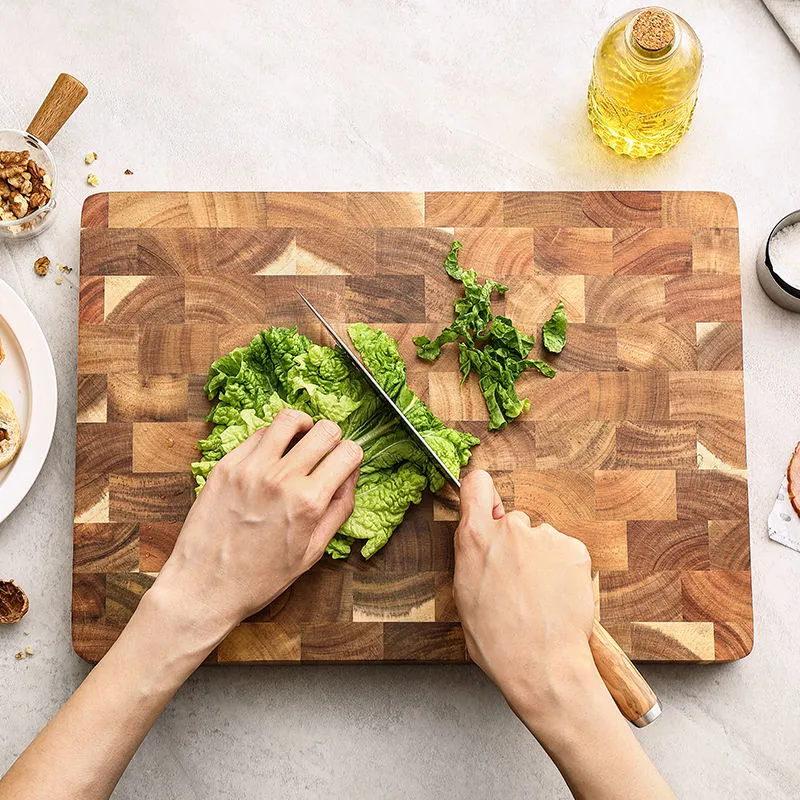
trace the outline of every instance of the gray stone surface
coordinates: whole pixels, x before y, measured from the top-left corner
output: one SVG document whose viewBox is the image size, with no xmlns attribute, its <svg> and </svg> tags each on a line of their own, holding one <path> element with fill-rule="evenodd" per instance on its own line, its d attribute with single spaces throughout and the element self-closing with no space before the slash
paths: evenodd
<svg viewBox="0 0 800 800">
<path fill-rule="evenodd" d="M 633 4 L 619 0 L 550 2 L 525 0 L 327 0 L 137 3 L 133 1 L 5 0 L 2 19 L 6 42 L 23 42 L 35 30 L 36 43 L 4 60 L 0 85 L 0 124 L 24 127 L 59 70 L 72 72 L 90 87 L 90 97 L 53 144 L 63 179 L 58 220 L 38 241 L 0 246 L 0 275 L 24 297 L 43 327 L 56 362 L 61 397 L 55 442 L 41 477 L 20 508 L 0 528 L 0 574 L 16 577 L 30 595 L 31 610 L 22 627 L 0 630 L 0 770 L 12 761 L 88 672 L 71 651 L 69 624 L 77 298 L 77 270 L 60 285 L 35 277 L 31 264 L 41 253 L 77 267 L 80 204 L 88 192 L 83 154 L 96 149 L 102 189 L 502 189 L 679 188 L 729 191 L 740 211 L 756 644 L 749 658 L 727 666 L 653 666 L 642 669 L 663 698 L 667 712 L 639 738 L 680 796 L 696 798 L 786 798 L 800 795 L 800 727 L 795 719 L 800 653 L 800 555 L 767 540 L 765 521 L 789 454 L 800 436 L 800 361 L 796 357 L 800 318 L 771 305 L 757 284 L 753 266 L 759 242 L 777 218 L 800 206 L 800 58 L 761 3 L 749 0 L 716 3 L 676 0 L 669 5 L 692 22 L 705 46 L 706 67 L 693 129 L 676 151 L 649 163 L 631 163 L 602 148 L 591 134 L 583 111 L 592 50 L 606 24 Z M 484 798 L 568 797 L 558 773 L 474 667 L 308 667 L 298 668 L 208 668 L 195 675 L 167 708 L 119 785 L 118 798 Z M 29 643 L 36 656 L 17 663 L 12 654 Z"/>
</svg>

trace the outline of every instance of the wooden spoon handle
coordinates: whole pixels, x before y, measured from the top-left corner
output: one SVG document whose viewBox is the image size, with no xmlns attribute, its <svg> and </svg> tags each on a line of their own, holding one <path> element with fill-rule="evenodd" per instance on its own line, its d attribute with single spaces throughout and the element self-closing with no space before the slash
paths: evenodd
<svg viewBox="0 0 800 800">
<path fill-rule="evenodd" d="M 47 145 L 87 95 L 88 91 L 82 83 L 69 74 L 61 73 L 29 125 L 27 130 Z"/>
<path fill-rule="evenodd" d="M 654 721 L 662 712 L 660 701 L 649 685 L 614 639 L 599 622 L 595 620 L 589 643 L 596 666 L 605 684 L 623 715 L 637 727 L 644 727 Z"/>
</svg>

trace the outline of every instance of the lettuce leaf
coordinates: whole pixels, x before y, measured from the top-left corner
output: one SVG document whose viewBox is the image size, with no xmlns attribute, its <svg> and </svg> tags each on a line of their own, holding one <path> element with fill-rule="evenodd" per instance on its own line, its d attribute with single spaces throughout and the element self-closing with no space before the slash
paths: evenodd
<svg viewBox="0 0 800 800">
<path fill-rule="evenodd" d="M 563 301 L 559 300 L 549 320 L 544 323 L 542 330 L 543 342 L 545 347 L 549 352 L 556 353 L 560 353 L 563 349 L 566 343 L 566 337 L 567 319 L 564 306 Z"/>
<path fill-rule="evenodd" d="M 426 487 L 438 492 L 445 482 L 441 475 L 342 352 L 315 344 L 292 328 L 270 328 L 254 338 L 248 347 L 238 348 L 211 364 L 205 390 L 214 405 L 207 419 L 215 424 L 209 436 L 197 443 L 202 457 L 191 466 L 199 492 L 217 462 L 259 428 L 268 426 L 282 408 L 290 407 L 304 411 L 316 419 L 329 418 L 340 424 L 344 436 L 359 443 L 364 450 L 354 512 L 329 543 L 326 552 L 334 559 L 347 558 L 355 541 L 362 540 L 361 554 L 367 559 L 385 545 L 411 505 L 419 502 Z M 446 427 L 407 385 L 405 363 L 400 355 L 396 341 L 383 332 L 358 323 L 349 327 L 351 339 L 377 381 L 404 411 L 439 456 L 456 473 L 469 461 L 472 447 L 480 443 L 477 437 Z"/>
<path fill-rule="evenodd" d="M 509 288 L 491 279 L 480 282 L 476 272 L 471 269 L 464 270 L 458 263 L 458 254 L 462 246 L 460 242 L 454 241 L 445 259 L 444 267 L 448 275 L 463 284 L 464 294 L 454 301 L 454 322 L 431 341 L 426 335 L 412 339 L 418 348 L 417 354 L 421 359 L 433 361 L 440 356 L 442 346 L 458 340 L 459 352 L 459 369 L 462 375 L 461 385 L 473 371 L 478 375 L 479 386 L 488 410 L 490 431 L 500 429 L 530 408 L 530 400 L 518 397 L 514 384 L 523 372 L 535 368 L 548 378 L 554 377 L 555 371 L 544 361 L 527 359 L 534 344 L 533 336 L 522 333 L 508 316 L 494 316 L 491 306 L 493 292 L 503 296 Z M 553 352 L 560 352 L 566 340 L 566 320 L 563 303 L 559 302 L 550 320 L 544 325 L 543 334 L 545 346 Z"/>
</svg>

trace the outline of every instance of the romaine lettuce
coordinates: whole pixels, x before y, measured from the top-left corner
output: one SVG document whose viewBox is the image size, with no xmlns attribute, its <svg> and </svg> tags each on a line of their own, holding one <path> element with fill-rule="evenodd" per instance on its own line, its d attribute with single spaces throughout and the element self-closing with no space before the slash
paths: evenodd
<svg viewBox="0 0 800 800">
<path fill-rule="evenodd" d="M 272 328 L 256 336 L 248 347 L 239 348 L 212 363 L 205 389 L 210 400 L 217 400 L 208 418 L 215 425 L 209 436 L 197 443 L 202 457 L 191 466 L 200 491 L 215 463 L 259 428 L 268 426 L 281 408 L 290 407 L 307 412 L 315 419 L 329 418 L 341 426 L 344 437 L 358 442 L 365 451 L 355 495 L 355 510 L 329 544 L 326 551 L 332 558 L 347 558 L 355 541 L 365 541 L 360 552 L 367 559 L 384 546 L 412 503 L 419 503 L 426 486 L 437 492 L 445 484 L 442 477 L 342 352 L 315 344 L 292 328 Z M 451 429 L 438 420 L 406 383 L 406 367 L 394 339 L 359 322 L 349 328 L 351 339 L 376 380 L 400 407 L 450 469 L 456 473 L 470 460 L 471 448 L 479 443 L 477 437 Z"/>
</svg>

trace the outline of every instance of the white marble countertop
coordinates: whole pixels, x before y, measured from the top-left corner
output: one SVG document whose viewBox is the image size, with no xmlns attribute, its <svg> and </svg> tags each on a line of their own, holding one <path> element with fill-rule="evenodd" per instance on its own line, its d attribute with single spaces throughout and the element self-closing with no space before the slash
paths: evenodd
<svg viewBox="0 0 800 800">
<path fill-rule="evenodd" d="M 32 600 L 24 625 L 0 630 L 0 769 L 5 769 L 72 691 L 89 669 L 71 650 L 69 620 L 76 365 L 77 269 L 61 285 L 33 274 L 32 263 L 40 255 L 78 266 L 79 212 L 87 187 L 83 154 L 97 150 L 101 189 L 527 189 L 709 189 L 732 193 L 739 207 L 743 272 L 745 371 L 756 637 L 754 653 L 726 666 L 649 666 L 642 669 L 665 701 L 665 715 L 640 735 L 641 741 L 681 798 L 774 798 L 800 795 L 800 730 L 796 714 L 800 636 L 800 555 L 767 540 L 766 519 L 788 457 L 800 436 L 800 361 L 794 358 L 800 318 L 776 307 L 760 292 L 753 266 L 759 243 L 776 219 L 800 206 L 800 57 L 758 0 L 672 0 L 669 6 L 690 20 L 705 46 L 705 73 L 693 128 L 672 154 L 644 164 L 622 160 L 595 141 L 585 118 L 585 93 L 593 47 L 607 23 L 633 5 L 622 0 L 475 0 L 327 0 L 239 0 L 233 3 L 163 1 L 147 8 L 133 0 L 5 0 L 2 19 L 8 42 L 37 41 L 4 62 L 0 93 L 0 126 L 25 127 L 58 72 L 69 71 L 87 83 L 91 94 L 52 145 L 63 178 L 58 220 L 38 241 L 0 245 L 0 275 L 22 295 L 42 325 L 56 361 L 60 399 L 56 438 L 40 479 L 18 510 L 0 526 L 0 574 L 17 578 Z M 365 798 L 568 797 L 556 769 L 475 667 L 205 668 L 192 678 L 164 713 L 121 781 L 116 798 Z M 17 662 L 12 654 L 28 643 L 37 655 Z"/>
</svg>

